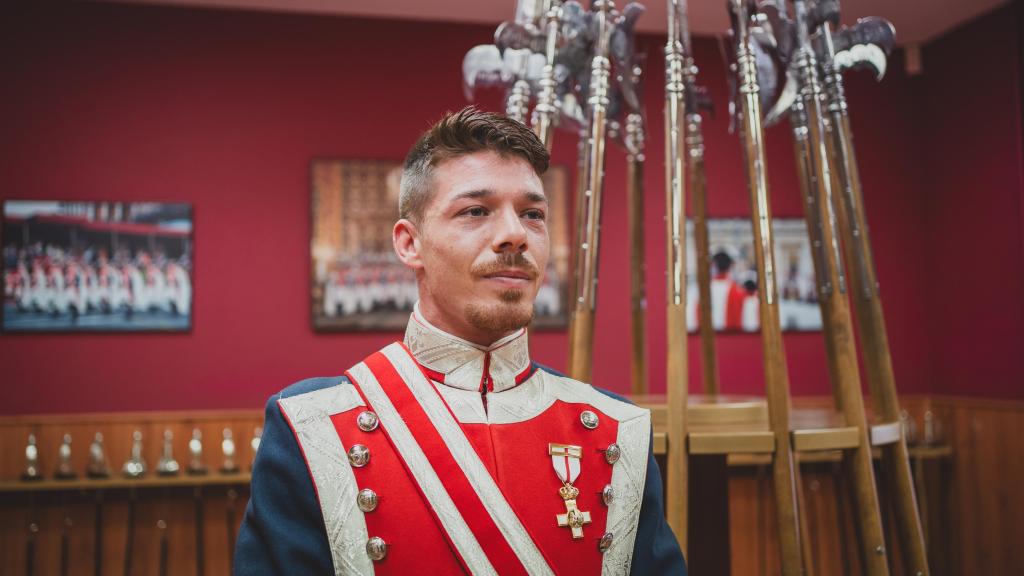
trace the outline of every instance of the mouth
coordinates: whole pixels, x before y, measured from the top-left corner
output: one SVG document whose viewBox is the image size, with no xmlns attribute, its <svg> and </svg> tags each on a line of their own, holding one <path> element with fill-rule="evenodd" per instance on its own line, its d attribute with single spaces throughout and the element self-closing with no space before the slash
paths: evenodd
<svg viewBox="0 0 1024 576">
<path fill-rule="evenodd" d="M 535 275 L 527 271 L 519 269 L 504 269 L 485 274 L 482 278 L 510 287 L 522 287 L 530 284 L 535 280 Z"/>
</svg>

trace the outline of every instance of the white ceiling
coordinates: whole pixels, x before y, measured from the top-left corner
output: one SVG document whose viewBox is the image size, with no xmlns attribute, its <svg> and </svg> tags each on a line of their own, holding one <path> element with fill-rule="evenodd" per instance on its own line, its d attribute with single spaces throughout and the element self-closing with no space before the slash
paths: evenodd
<svg viewBox="0 0 1024 576">
<path fill-rule="evenodd" d="M 496 25 L 505 20 L 511 20 L 515 11 L 516 0 L 114 0 L 127 3 L 171 5 L 214 8 L 341 15 L 368 17 L 487 24 Z M 852 22 L 862 16 L 879 16 L 891 20 L 897 29 L 897 42 L 902 45 L 923 43 L 1004 3 L 1008 0 L 843 0 L 843 22 Z M 692 0 L 689 5 L 692 32 L 696 35 L 718 35 L 728 27 L 725 0 Z M 649 11 L 639 19 L 638 28 L 641 32 L 663 33 L 666 20 L 667 0 L 643 1 Z M 620 8 L 625 2 L 618 0 L 617 4 Z"/>
</svg>

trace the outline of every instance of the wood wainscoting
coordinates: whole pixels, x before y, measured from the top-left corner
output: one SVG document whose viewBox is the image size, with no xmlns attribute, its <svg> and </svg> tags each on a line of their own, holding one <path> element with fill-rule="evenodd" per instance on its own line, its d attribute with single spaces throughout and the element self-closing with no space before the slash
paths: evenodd
<svg viewBox="0 0 1024 576">
<path fill-rule="evenodd" d="M 53 415 L 0 417 L 0 565 L 7 574 L 28 574 L 30 552 L 35 575 L 60 574 L 62 560 L 68 563 L 67 574 L 159 574 L 163 554 L 167 573 L 184 576 L 229 574 L 233 545 L 247 500 L 252 437 L 263 418 L 260 410 Z M 1024 512 L 1024 402 L 937 396 L 908 396 L 900 399 L 914 423 L 912 456 L 933 575 L 1024 574 L 1024 547 L 1018 543 Z M 694 478 L 692 485 L 711 501 L 728 502 L 723 517 L 695 517 L 694 521 L 723 536 L 715 552 L 727 555 L 732 574 L 770 576 L 779 573 L 770 470 L 754 456 L 732 456 L 724 472 L 713 464 L 702 469 L 727 477 L 727 494 L 714 478 Z M 836 454 L 814 453 L 801 458 L 814 575 L 860 575 L 852 511 Z M 195 428 L 202 430 L 208 475 L 160 478 L 152 471 L 162 451 L 164 430 L 172 430 L 175 457 L 184 469 L 189 461 L 188 442 Z M 148 473 L 143 480 L 123 480 L 119 469 L 130 453 L 132 431 L 141 430 Z M 88 448 L 96 432 L 102 432 L 112 478 L 96 480 L 87 478 Z M 19 478 L 24 469 L 26 439 L 30 433 L 36 435 L 44 480 L 23 483 Z M 72 460 L 79 477 L 74 480 L 54 480 L 58 448 L 64 433 L 72 435 Z M 223 429 L 233 430 L 239 473 L 221 474 Z M 794 412 L 814 412 L 831 403 L 829 398 L 794 397 Z M 901 574 L 898 541 L 889 538 L 894 574 Z M 930 443 L 924 444 L 925 413 L 931 413 Z M 894 534 L 892 514 L 885 510 L 887 535 Z M 131 554 L 125 555 L 129 531 L 133 535 Z M 129 530 L 129 510 L 134 508 L 134 526 Z M 655 408 L 655 433 L 662 432 Z M 701 462 L 696 462 L 693 473 L 701 473 Z M 879 487 L 885 504 L 886 486 Z M 664 453 L 663 439 L 655 447 Z"/>
<path fill-rule="evenodd" d="M 66 575 L 157 575 L 161 573 L 186 576 L 230 574 L 233 546 L 248 498 L 253 436 L 263 417 L 260 410 L 237 411 L 158 412 L 0 417 L 0 567 L 3 574 Z M 143 432 L 143 456 L 148 469 L 143 479 L 125 480 L 120 467 L 129 456 L 134 430 Z M 111 475 L 108 479 L 91 479 L 86 475 L 90 446 L 97 432 L 102 433 Z M 173 433 L 173 454 L 183 470 L 175 477 L 158 477 L 154 469 L 162 453 L 166 429 Z M 54 480 L 59 448 L 65 433 L 72 436 L 72 463 L 78 477 L 72 480 Z M 189 458 L 188 443 L 195 428 L 201 430 L 207 475 L 186 474 Z M 26 482 L 19 479 L 25 468 L 25 448 L 29 433 L 36 435 L 42 480 Z M 223 430 L 230 428 L 236 448 L 237 472 L 221 473 Z"/>
</svg>

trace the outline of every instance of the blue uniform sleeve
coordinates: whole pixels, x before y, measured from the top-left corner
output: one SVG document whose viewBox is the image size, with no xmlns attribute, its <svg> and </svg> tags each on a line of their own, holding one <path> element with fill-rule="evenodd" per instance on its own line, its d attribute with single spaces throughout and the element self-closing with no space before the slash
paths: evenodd
<svg viewBox="0 0 1024 576">
<path fill-rule="evenodd" d="M 237 541 L 233 565 L 235 576 L 294 574 L 323 575 L 333 574 L 333 564 L 321 511 L 306 463 L 291 428 L 283 416 L 278 405 L 279 394 L 269 398 L 266 406 L 264 430 L 254 466 L 251 484 L 251 493 Z"/>
<path fill-rule="evenodd" d="M 663 499 L 663 486 L 659 468 L 653 454 L 653 433 L 649 455 L 645 486 L 631 568 L 631 574 L 644 575 L 678 575 L 685 576 L 687 572 L 685 561 L 677 540 L 666 520 Z"/>
</svg>

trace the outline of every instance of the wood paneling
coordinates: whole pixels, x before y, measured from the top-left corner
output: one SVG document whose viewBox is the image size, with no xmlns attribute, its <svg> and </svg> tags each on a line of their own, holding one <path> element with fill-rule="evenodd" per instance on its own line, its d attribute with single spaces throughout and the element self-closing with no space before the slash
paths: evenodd
<svg viewBox="0 0 1024 576">
<path fill-rule="evenodd" d="M 911 451 L 913 472 L 916 476 L 932 574 L 937 576 L 968 574 L 1024 574 L 1024 547 L 1018 546 L 1020 526 L 1024 526 L 1024 448 L 1024 403 L 963 398 L 910 396 L 900 401 L 916 423 L 918 442 L 924 437 L 924 412 L 932 412 L 937 447 L 914 446 Z M 823 454 L 802 458 L 804 491 L 815 574 L 855 576 L 861 574 L 848 487 L 844 486 L 840 459 Z M 757 575 L 778 573 L 777 542 L 772 519 L 771 478 L 766 465 L 755 457 L 730 458 L 729 505 L 732 574 Z M 881 484 L 880 489 L 893 574 L 903 574 L 888 487 Z M 794 413 L 820 405 L 820 399 L 794 397 Z"/>
<path fill-rule="evenodd" d="M 262 415 L 259 411 L 219 411 L 196 413 L 176 412 L 156 413 L 92 414 L 64 416 L 22 416 L 0 419 L 0 563 L 4 573 L 27 574 L 30 525 L 38 525 L 34 548 L 34 575 L 62 574 L 61 561 L 66 558 L 68 575 L 112 574 L 159 575 L 161 554 L 165 554 L 167 575 L 230 574 L 231 556 L 248 497 L 249 468 L 252 457 L 250 443 L 255 427 L 261 425 Z M 164 429 L 174 432 L 174 456 L 184 470 L 188 462 L 188 443 L 195 427 L 203 431 L 204 459 L 211 472 L 205 476 L 158 478 L 153 471 L 162 452 Z M 112 476 L 109 480 L 92 480 L 85 477 L 89 446 L 96 432 L 102 432 Z M 119 469 L 129 454 L 133 430 L 143 431 L 143 454 L 148 471 L 144 480 L 123 480 Z M 57 450 L 64 433 L 72 434 L 72 460 L 80 479 L 69 481 L 52 480 L 57 461 Z M 40 467 L 47 480 L 26 483 L 18 479 L 25 466 L 25 445 L 29 433 L 35 433 L 40 451 Z M 236 461 L 242 471 L 229 475 L 218 472 L 223 460 L 221 445 L 224 428 L 231 428 L 236 445 Z M 126 555 L 130 510 L 134 506 L 133 544 L 130 559 Z M 67 555 L 62 554 L 62 541 L 67 544 Z"/>
<path fill-rule="evenodd" d="M 35 549 L 36 574 L 59 574 L 65 517 L 72 522 L 66 530 L 70 574 L 94 574 L 96 538 L 100 534 L 102 574 L 123 574 L 129 503 L 135 491 L 135 537 L 130 574 L 158 574 L 161 545 L 160 519 L 166 523 L 168 574 L 229 574 L 231 530 L 236 537 L 248 495 L 249 440 L 262 418 L 260 411 L 220 411 L 11 417 L 0 419 L 0 565 L 5 573 L 25 574 L 28 527 L 34 521 L 39 527 Z M 916 423 L 918 440 L 923 436 L 924 412 L 932 412 L 938 447 L 914 447 L 912 455 L 933 575 L 1024 573 L 1024 547 L 1018 546 L 1019 528 L 1024 525 L 1024 495 L 1018 489 L 1024 482 L 1024 403 L 947 397 L 909 396 L 900 401 Z M 770 471 L 764 458 L 753 456 L 728 458 L 728 538 L 729 564 L 734 575 L 777 575 L 779 562 Z M 800 454 L 814 574 L 858 576 L 861 572 L 851 505 L 839 458 L 833 453 Z M 100 492 L 84 482 L 63 484 L 67 489 L 50 489 L 53 483 L 35 483 L 33 492 L 18 490 L 28 432 L 37 434 L 44 475 L 52 478 L 61 435 L 72 433 L 74 467 L 84 474 L 93 433 L 103 432 L 110 462 L 116 476 L 129 451 L 132 430 L 142 429 L 150 479 L 127 487 L 116 477 Z M 163 429 L 173 430 L 175 456 L 184 467 L 187 461 L 187 442 L 194 426 L 203 430 L 206 460 L 213 473 L 199 486 L 190 486 L 186 476 L 167 486 L 153 486 L 152 471 L 161 450 Z M 232 427 L 243 474 L 229 478 L 219 476 L 221 430 Z M 880 489 L 894 574 L 900 574 L 900 553 L 884 484 Z M 813 414 L 829 402 L 827 398 L 794 398 L 794 419 Z M 197 502 L 202 518 L 203 570 L 197 569 Z M 96 532 L 96 510 L 102 510 L 102 524 Z"/>
</svg>

